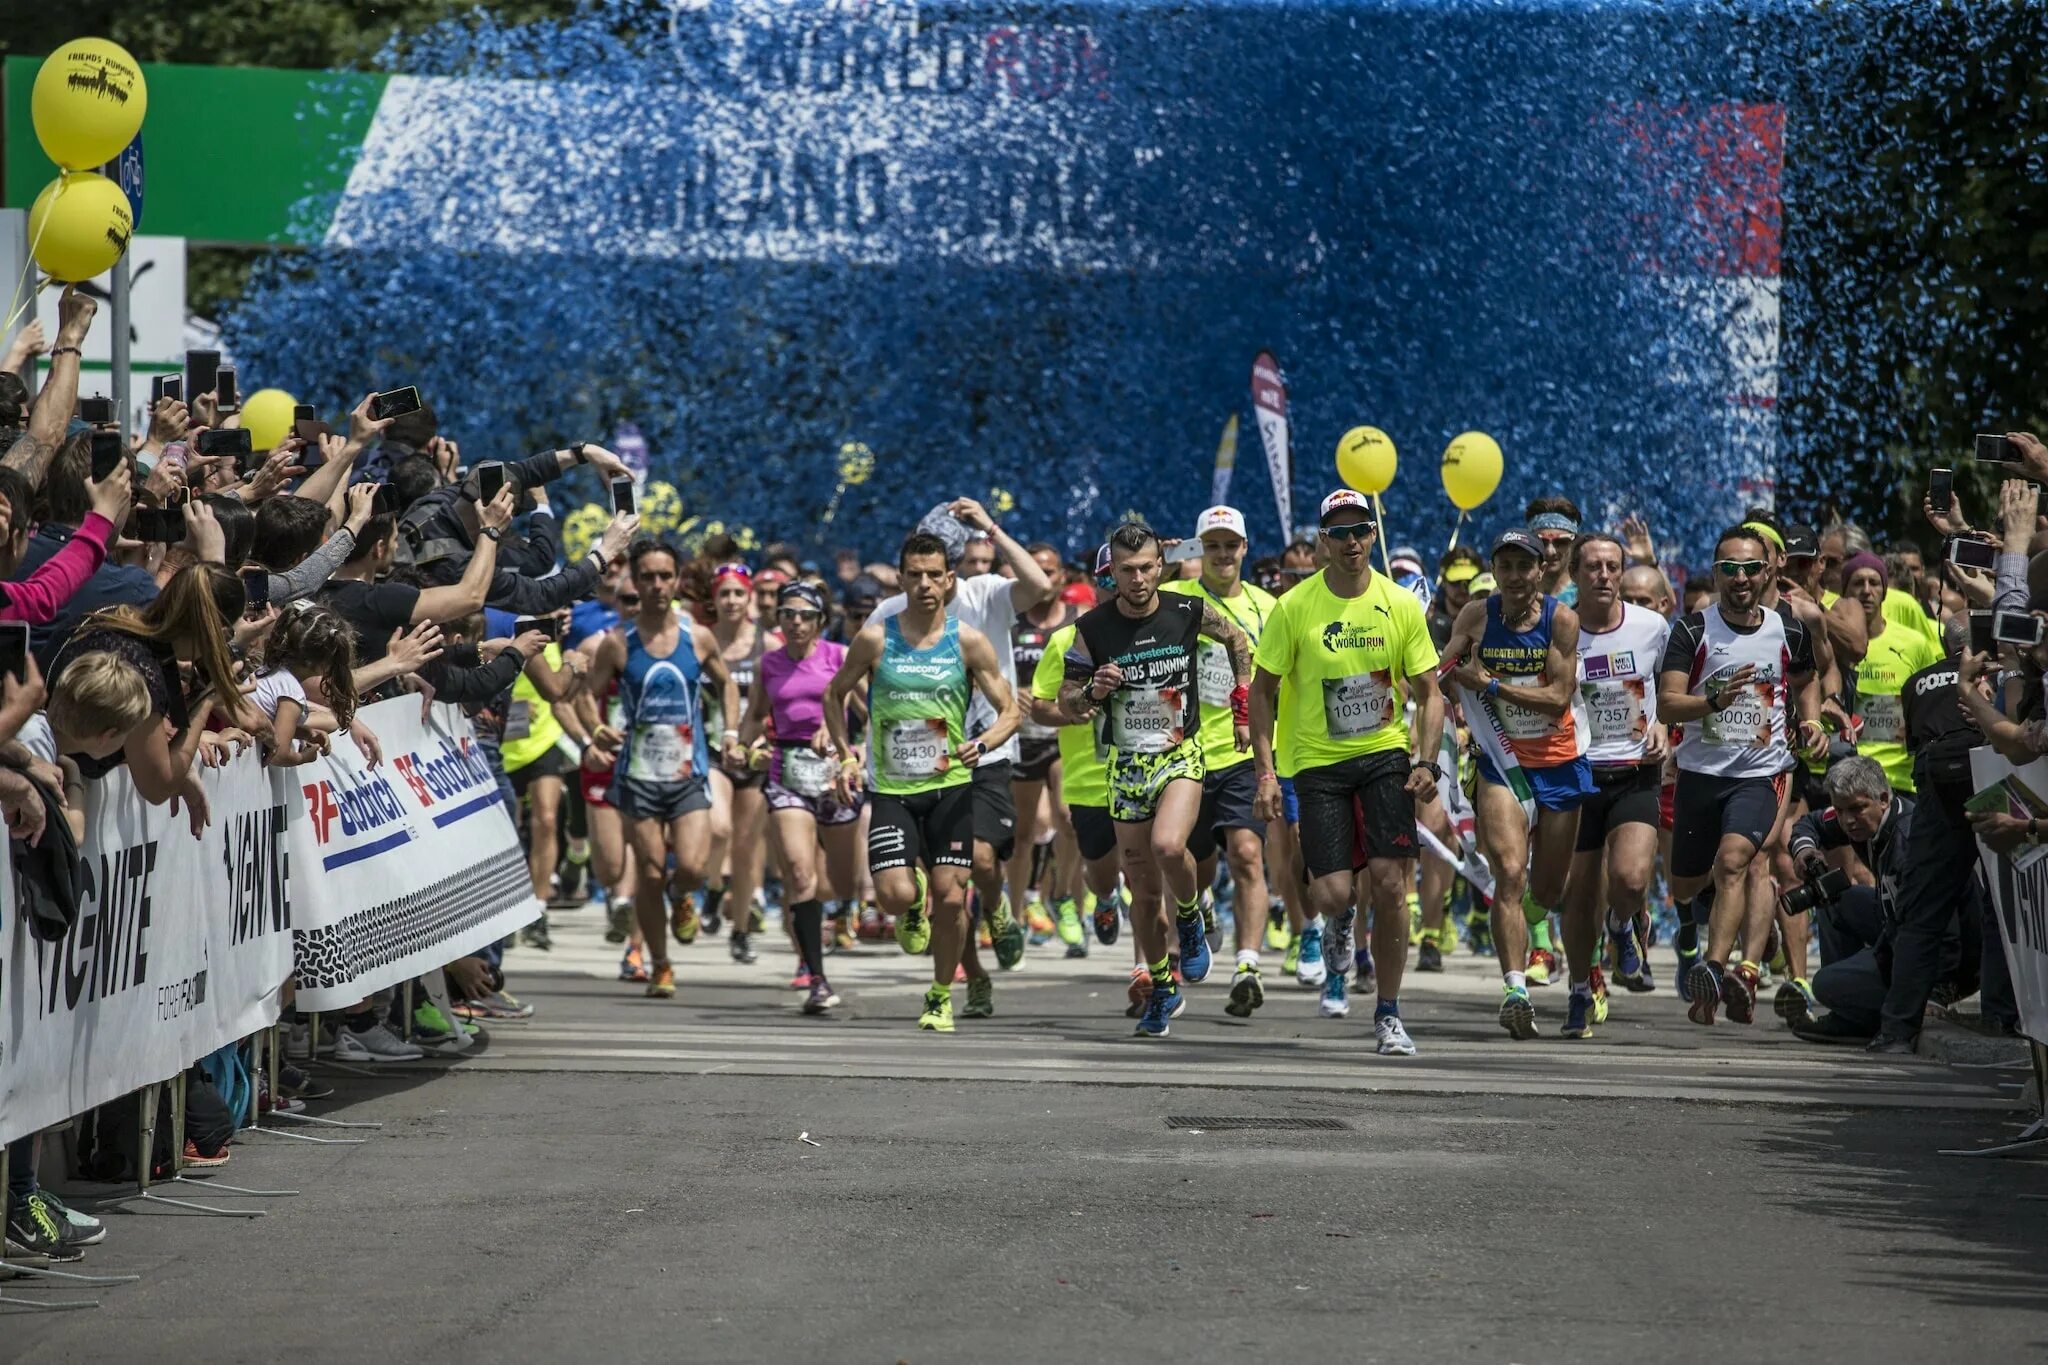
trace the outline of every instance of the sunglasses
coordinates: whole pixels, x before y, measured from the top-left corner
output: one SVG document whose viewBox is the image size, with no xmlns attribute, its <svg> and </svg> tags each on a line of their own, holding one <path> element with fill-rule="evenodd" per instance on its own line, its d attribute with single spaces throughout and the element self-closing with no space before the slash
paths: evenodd
<svg viewBox="0 0 2048 1365">
<path fill-rule="evenodd" d="M 616 596 L 616 600 L 621 607 L 634 608 L 640 605 L 641 600 L 640 595 L 621 593 Z"/>
<path fill-rule="evenodd" d="M 777 610 L 777 619 L 791 621 L 816 621 L 822 619 L 823 613 L 815 609 L 782 607 Z"/>
<path fill-rule="evenodd" d="M 1767 569 L 1767 562 L 1759 560 L 1718 560 L 1715 567 L 1723 575 L 1739 577 L 1752 577 L 1761 576 Z"/>
<path fill-rule="evenodd" d="M 1369 522 L 1320 528 L 1321 533 L 1329 539 L 1340 543 L 1362 541 L 1375 535 L 1375 529 Z"/>
</svg>

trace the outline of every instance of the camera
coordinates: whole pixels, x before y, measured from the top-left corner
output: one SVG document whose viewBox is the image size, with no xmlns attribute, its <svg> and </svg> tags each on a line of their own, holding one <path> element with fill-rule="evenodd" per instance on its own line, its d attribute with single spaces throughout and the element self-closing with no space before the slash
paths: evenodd
<svg viewBox="0 0 2048 1365">
<path fill-rule="evenodd" d="M 1789 915 L 1809 913 L 1831 903 L 1850 886 L 1851 882 L 1847 872 L 1839 868 L 1823 865 L 1812 871 L 1802 868 L 1800 884 L 1782 893 L 1779 899 L 1781 911 Z"/>
</svg>

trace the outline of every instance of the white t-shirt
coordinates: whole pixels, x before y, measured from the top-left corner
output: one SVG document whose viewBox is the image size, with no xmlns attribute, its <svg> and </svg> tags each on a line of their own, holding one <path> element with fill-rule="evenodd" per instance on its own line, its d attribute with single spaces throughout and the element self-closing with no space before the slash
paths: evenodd
<svg viewBox="0 0 2048 1365">
<path fill-rule="evenodd" d="M 1587 757 L 1595 766 L 1637 763 L 1642 759 L 1651 726 L 1657 725 L 1656 684 L 1669 633 L 1669 622 L 1655 611 L 1624 603 L 1622 618 L 1612 629 L 1597 634 L 1581 625 L 1578 641 L 1579 679 L 1589 738 Z"/>
<path fill-rule="evenodd" d="M 266 717 L 274 720 L 281 700 L 288 699 L 295 701 L 300 708 L 302 716 L 309 708 L 308 698 L 299 680 L 289 670 L 277 669 L 264 674 L 257 680 L 252 699 Z"/>
<path fill-rule="evenodd" d="M 54 764 L 58 761 L 56 741 L 46 714 L 38 712 L 26 721 L 16 736 L 18 742 L 37 759 Z"/>
<path fill-rule="evenodd" d="M 949 615 L 986 636 L 994 649 L 998 664 L 1014 697 L 1016 686 L 1012 630 L 1017 614 L 1011 599 L 1016 580 L 992 573 L 957 580 L 954 598 L 948 606 Z M 995 721 L 995 708 L 976 690 L 972 692 L 964 734 L 970 738 L 988 729 Z M 867 620 L 870 625 L 900 614 L 908 604 L 905 595 L 898 593 L 883 600 Z M 1020 755 L 1016 736 L 986 755 L 988 762 L 1017 761 Z"/>
</svg>

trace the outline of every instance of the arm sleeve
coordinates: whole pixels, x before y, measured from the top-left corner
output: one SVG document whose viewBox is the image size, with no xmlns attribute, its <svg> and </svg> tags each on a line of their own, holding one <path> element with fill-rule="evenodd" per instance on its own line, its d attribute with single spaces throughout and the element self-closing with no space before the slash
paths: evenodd
<svg viewBox="0 0 2048 1365">
<path fill-rule="evenodd" d="M 302 562 L 283 573 L 272 573 L 269 577 L 272 603 L 281 603 L 309 596 L 321 586 L 346 562 L 355 545 L 354 533 L 344 526 L 338 530 Z"/>
<path fill-rule="evenodd" d="M 491 663 L 473 667 L 450 663 L 445 655 L 419 671 L 433 687 L 436 700 L 465 704 L 481 703 L 496 697 L 514 684 L 526 662 L 517 649 L 506 649 Z"/>
<path fill-rule="evenodd" d="M 487 605 L 527 616 L 547 614 L 591 594 L 599 580 L 600 574 L 588 556 L 549 578 L 533 578 L 503 567 L 496 568 L 486 598 Z"/>
<path fill-rule="evenodd" d="M 114 527 L 97 513 L 89 513 L 69 540 L 24 580 L 5 585 L 4 605 L 0 605 L 0 620 L 44 624 L 52 621 L 104 561 Z"/>
<path fill-rule="evenodd" d="M 1703 626 L 1697 614 L 1680 618 L 1672 627 L 1659 666 L 1659 673 L 1675 671 L 1686 673 L 1690 678 L 1702 637 Z"/>
</svg>

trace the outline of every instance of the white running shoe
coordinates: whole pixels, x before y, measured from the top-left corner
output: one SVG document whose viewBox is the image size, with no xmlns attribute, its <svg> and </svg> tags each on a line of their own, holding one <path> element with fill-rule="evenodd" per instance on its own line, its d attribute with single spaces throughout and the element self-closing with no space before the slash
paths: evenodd
<svg viewBox="0 0 2048 1365">
<path fill-rule="evenodd" d="M 1324 1018 L 1339 1018 L 1348 1016 L 1350 1008 L 1348 1001 L 1346 977 L 1340 973 L 1327 976 L 1323 984 L 1318 1013 Z"/>
<path fill-rule="evenodd" d="M 421 1059 L 425 1055 L 422 1049 L 397 1037 L 386 1025 L 380 1023 L 361 1033 L 345 1027 L 338 1031 L 335 1057 L 340 1061 L 377 1063 L 398 1062 Z"/>
<path fill-rule="evenodd" d="M 1382 1015 L 1376 1019 L 1377 1051 L 1380 1056 L 1414 1056 L 1418 1052 L 1399 1015 Z"/>
</svg>

